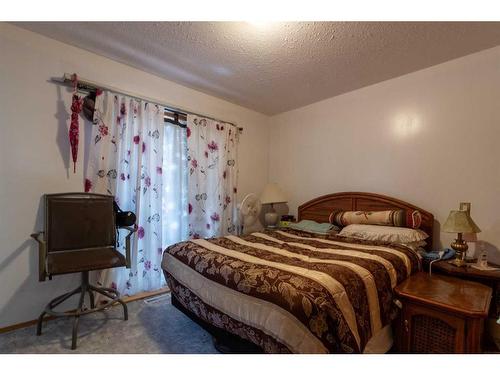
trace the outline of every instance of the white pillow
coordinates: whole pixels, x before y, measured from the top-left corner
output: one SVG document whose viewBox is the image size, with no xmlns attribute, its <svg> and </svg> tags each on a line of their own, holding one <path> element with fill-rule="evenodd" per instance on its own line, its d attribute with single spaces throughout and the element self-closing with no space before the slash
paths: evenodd
<svg viewBox="0 0 500 375">
<path fill-rule="evenodd" d="M 412 242 L 404 243 L 399 243 L 410 248 L 413 250 L 417 251 L 420 250 L 424 250 L 427 244 L 427 242 L 425 241 L 416 241 Z"/>
<path fill-rule="evenodd" d="M 339 235 L 340 236 L 355 238 L 366 240 L 383 241 L 395 243 L 402 243 L 404 244 L 413 242 L 422 241 L 429 237 L 426 233 L 421 230 L 401 227 L 360 224 L 352 224 L 343 228 Z"/>
</svg>

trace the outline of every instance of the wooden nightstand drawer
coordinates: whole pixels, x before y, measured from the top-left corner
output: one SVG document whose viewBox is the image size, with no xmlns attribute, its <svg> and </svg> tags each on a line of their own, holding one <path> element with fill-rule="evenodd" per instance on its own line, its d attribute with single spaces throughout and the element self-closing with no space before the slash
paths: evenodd
<svg viewBox="0 0 500 375">
<path fill-rule="evenodd" d="M 396 330 L 398 348 L 400 352 L 409 353 L 477 353 L 481 351 L 481 344 L 484 321 L 487 315 L 491 298 L 491 289 L 481 284 L 437 275 L 430 277 L 424 273 L 414 275 L 396 287 L 395 291 L 403 306 L 400 320 Z"/>
</svg>

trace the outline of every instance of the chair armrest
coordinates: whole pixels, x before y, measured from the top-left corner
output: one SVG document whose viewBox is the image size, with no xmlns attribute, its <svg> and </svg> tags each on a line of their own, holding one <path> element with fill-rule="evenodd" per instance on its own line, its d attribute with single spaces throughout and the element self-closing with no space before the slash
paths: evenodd
<svg viewBox="0 0 500 375">
<path fill-rule="evenodd" d="M 45 281 L 47 276 L 46 267 L 46 256 L 47 258 L 46 244 L 45 240 L 40 236 L 45 233 L 43 232 L 39 232 L 31 234 L 31 237 L 37 241 L 39 245 L 39 281 Z"/>
<path fill-rule="evenodd" d="M 125 238 L 126 243 L 125 247 L 126 253 L 125 258 L 126 256 L 126 268 L 129 269 L 131 268 L 131 263 L 130 244 L 130 238 L 132 235 L 134 233 L 138 230 L 132 227 L 119 227 L 119 229 L 124 229 L 129 231 Z"/>
</svg>

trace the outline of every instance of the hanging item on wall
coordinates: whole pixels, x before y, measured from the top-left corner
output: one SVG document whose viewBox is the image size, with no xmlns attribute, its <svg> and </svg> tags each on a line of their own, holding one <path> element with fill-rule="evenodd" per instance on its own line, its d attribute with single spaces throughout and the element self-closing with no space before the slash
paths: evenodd
<svg viewBox="0 0 500 375">
<path fill-rule="evenodd" d="M 73 92 L 71 108 L 71 122 L 69 132 L 69 139 L 71 147 L 72 158 L 74 165 L 74 173 L 76 173 L 76 164 L 78 151 L 79 137 L 79 114 L 82 110 L 83 103 L 83 99 L 77 94 L 78 79 L 77 75 L 73 73 L 72 78 L 73 88 Z"/>
<path fill-rule="evenodd" d="M 93 124 L 94 120 L 95 100 L 96 99 L 97 91 L 93 91 L 88 94 L 88 95 L 84 97 L 83 102 L 83 110 L 82 108 L 83 117 Z"/>
</svg>

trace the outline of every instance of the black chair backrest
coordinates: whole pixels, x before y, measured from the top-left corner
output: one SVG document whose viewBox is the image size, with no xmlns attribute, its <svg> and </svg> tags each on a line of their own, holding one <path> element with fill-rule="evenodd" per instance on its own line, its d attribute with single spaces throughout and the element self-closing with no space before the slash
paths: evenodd
<svg viewBox="0 0 500 375">
<path fill-rule="evenodd" d="M 116 239 L 115 216 L 113 208 L 114 197 L 100 194 L 80 193 L 65 193 L 61 194 L 45 194 L 45 234 L 48 252 L 75 250 L 82 250 L 100 247 L 116 247 Z"/>
</svg>

